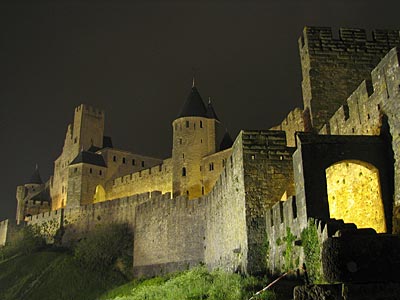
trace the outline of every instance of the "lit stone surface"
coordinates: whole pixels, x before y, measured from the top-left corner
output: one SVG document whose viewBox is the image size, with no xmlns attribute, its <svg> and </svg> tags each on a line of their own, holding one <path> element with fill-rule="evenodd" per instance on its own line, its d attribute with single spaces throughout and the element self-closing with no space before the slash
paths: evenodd
<svg viewBox="0 0 400 300">
<path fill-rule="evenodd" d="M 386 228 L 378 174 L 378 170 L 371 165 L 359 162 L 347 161 L 335 164 L 326 169 L 327 186 L 330 217 L 336 219 L 341 219 L 348 223 L 352 223 L 356 224 L 358 228 L 374 228 L 378 233 L 382 233 L 386 232 Z"/>
</svg>

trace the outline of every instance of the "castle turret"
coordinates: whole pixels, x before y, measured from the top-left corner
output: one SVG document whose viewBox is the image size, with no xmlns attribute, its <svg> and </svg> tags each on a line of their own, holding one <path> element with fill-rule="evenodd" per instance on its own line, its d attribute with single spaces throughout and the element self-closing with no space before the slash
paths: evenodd
<svg viewBox="0 0 400 300">
<path fill-rule="evenodd" d="M 201 159 L 205 156 L 216 152 L 216 126 L 217 118 L 211 103 L 206 107 L 194 83 L 193 84 L 191 91 L 176 120 L 173 121 L 173 149 L 172 153 L 173 167 L 173 192 L 174 196 L 183 195 L 188 195 L 190 199 L 196 198 L 202 195 L 203 187 L 201 171 Z"/>
<path fill-rule="evenodd" d="M 16 219 L 18 224 L 24 220 L 26 216 L 37 214 L 41 212 L 48 211 L 50 208 L 50 198 L 46 186 L 43 182 L 41 178 L 39 170 L 38 165 L 36 165 L 35 169 L 31 176 L 29 181 L 23 185 L 17 187 L 16 195 L 17 203 L 17 208 Z"/>
</svg>

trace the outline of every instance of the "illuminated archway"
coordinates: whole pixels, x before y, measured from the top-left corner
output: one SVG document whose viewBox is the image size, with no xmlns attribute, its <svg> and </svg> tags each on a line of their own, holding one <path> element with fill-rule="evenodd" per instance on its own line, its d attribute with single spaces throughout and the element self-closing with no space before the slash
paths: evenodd
<svg viewBox="0 0 400 300">
<path fill-rule="evenodd" d="M 106 199 L 106 194 L 105 190 L 102 185 L 97 185 L 95 191 L 95 193 L 93 201 L 94 203 L 99 202 L 105 201 Z"/>
<path fill-rule="evenodd" d="M 373 165 L 359 161 L 352 161 L 342 161 L 332 165 L 325 170 L 327 183 L 327 189 L 330 217 L 343 220 L 347 223 L 352 223 L 356 224 L 358 228 L 374 228 L 377 232 L 382 233 L 386 232 L 386 224 L 379 177 L 379 171 Z"/>
</svg>

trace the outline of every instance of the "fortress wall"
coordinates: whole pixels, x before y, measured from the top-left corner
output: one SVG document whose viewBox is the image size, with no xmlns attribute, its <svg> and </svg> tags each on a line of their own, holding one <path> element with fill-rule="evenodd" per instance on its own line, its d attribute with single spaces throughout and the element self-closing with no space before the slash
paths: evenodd
<svg viewBox="0 0 400 300">
<path fill-rule="evenodd" d="M 271 128 L 270 130 L 284 131 L 286 132 L 287 146 L 290 147 L 295 147 L 296 143 L 295 138 L 295 132 L 302 131 L 300 132 L 309 131 L 310 127 L 308 117 L 304 111 L 299 108 L 295 108 L 294 110 L 290 111 L 286 118 L 282 122 L 282 123 L 278 125 Z"/>
<path fill-rule="evenodd" d="M 59 209 L 57 210 L 51 211 L 31 216 L 27 220 L 27 225 L 34 226 L 38 228 L 40 233 L 45 239 L 47 243 L 54 243 L 54 237 L 59 229 L 62 227 L 63 219 L 64 209 Z"/>
<path fill-rule="evenodd" d="M 201 166 L 202 170 L 202 181 L 204 189 L 204 194 L 208 194 L 212 189 L 219 178 L 220 174 L 224 170 L 227 160 L 230 156 L 232 152 L 231 148 L 227 149 L 205 157 L 202 160 Z"/>
<path fill-rule="evenodd" d="M 243 131 L 243 157 L 244 179 L 246 206 L 246 217 L 248 245 L 248 269 L 255 273 L 264 271 L 265 267 L 265 249 L 263 249 L 265 242 L 265 212 L 281 199 L 282 197 L 294 195 L 294 185 L 292 159 L 293 148 L 287 148 L 286 143 L 285 132 L 279 131 L 264 131 Z"/>
<path fill-rule="evenodd" d="M 189 200 L 186 196 L 182 196 L 170 199 L 163 196 L 159 198 L 153 199 L 138 206 L 136 215 L 134 239 L 134 273 L 135 277 L 148 277 L 172 272 L 174 271 L 186 269 L 204 261 L 204 251 L 206 216 L 206 202 L 204 198 Z"/>
<path fill-rule="evenodd" d="M 247 251 L 248 253 L 246 226 L 245 209 L 245 194 L 243 170 L 243 142 L 242 137 L 243 133 L 241 132 L 236 139 L 232 148 L 232 153 L 226 162 L 225 167 L 211 192 L 205 197 L 207 201 L 207 212 L 206 210 L 207 221 L 205 239 L 205 263 L 211 269 L 219 268 L 230 272 L 237 271 L 247 272 Z"/>
<path fill-rule="evenodd" d="M 299 45 L 303 79 L 302 84 L 304 109 L 309 111 L 314 129 L 318 130 L 323 126 L 352 93 L 369 74 L 390 49 L 400 44 L 399 30 L 375 30 L 368 34 L 373 37 L 367 39 L 367 34 L 364 29 L 343 28 L 337 33 L 326 27 L 305 27 L 303 34 L 299 40 Z"/>
<path fill-rule="evenodd" d="M 120 177 L 106 184 L 106 198 L 111 199 L 126 197 L 135 194 L 143 193 L 154 190 L 160 191 L 163 193 L 172 193 L 172 159 L 167 159 L 161 164 L 144 170 Z"/>
<path fill-rule="evenodd" d="M 288 231 L 295 236 L 296 240 L 300 239 L 301 233 L 302 230 L 307 227 L 307 217 L 304 210 L 303 212 L 299 208 L 295 197 L 293 196 L 284 201 L 280 201 L 274 205 L 271 209 L 267 211 L 265 216 L 267 236 L 269 248 L 268 255 L 268 267 L 269 271 L 275 274 L 278 274 L 285 270 L 297 268 L 303 261 L 303 255 L 302 248 L 294 245 L 294 251 L 289 255 L 284 253 L 287 251 L 287 243 L 286 243 Z"/>
<path fill-rule="evenodd" d="M 64 228 L 65 232 L 63 238 L 63 243 L 69 243 L 80 239 L 97 226 L 107 224 L 127 224 L 134 230 L 134 225 L 136 206 L 153 198 L 168 199 L 170 198 L 170 194 L 161 195 L 161 192 L 156 191 L 151 193 L 145 193 L 117 199 L 82 206 L 78 208 L 70 209 L 66 209 L 64 213 Z"/>
<path fill-rule="evenodd" d="M 115 223 L 120 224 L 128 224 L 133 230 L 135 216 L 136 206 L 153 198 L 170 199 L 170 194 L 161 195 L 160 191 L 156 191 L 149 193 L 145 193 L 117 199 L 82 206 L 73 208 L 61 209 L 40 214 L 29 217 L 27 221 L 28 225 L 39 227 L 40 232 L 46 239 L 48 243 L 54 243 L 54 237 L 59 229 L 62 228 L 63 234 L 62 242 L 66 244 L 76 241 L 82 238 L 90 231 L 99 225 Z"/>
</svg>

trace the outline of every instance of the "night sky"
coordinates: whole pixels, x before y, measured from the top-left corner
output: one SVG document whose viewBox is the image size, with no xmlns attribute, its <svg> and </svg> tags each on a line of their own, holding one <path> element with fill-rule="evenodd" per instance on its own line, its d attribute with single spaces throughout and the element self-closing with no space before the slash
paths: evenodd
<svg viewBox="0 0 400 300">
<path fill-rule="evenodd" d="M 399 15 L 400 1 L 351 1 L 347 0 L 325 1 L 267 1 L 115 1 L 24 1 L 11 1 L 7 4 L 0 4 L 0 121 L 1 148 L 0 203 L 0 219 L 14 218 L 16 205 L 15 194 L 16 186 L 27 182 L 37 162 L 44 181 L 52 174 L 54 160 L 60 155 L 68 123 L 72 122 L 74 108 L 81 103 L 86 103 L 106 110 L 105 135 L 112 135 L 114 147 L 161 158 L 171 157 L 172 124 L 191 88 L 193 67 L 196 71 L 196 85 L 205 102 L 211 96 L 217 114 L 234 138 L 241 129 L 267 129 L 277 124 L 295 107 L 302 107 L 300 62 L 296 42 L 305 25 L 316 26 L 376 28 L 400 28 Z"/>
</svg>

